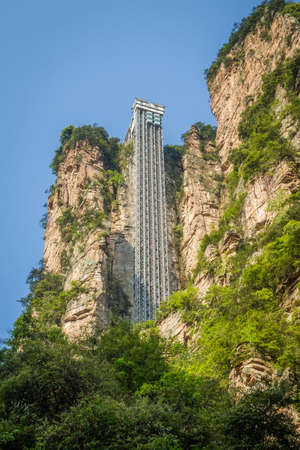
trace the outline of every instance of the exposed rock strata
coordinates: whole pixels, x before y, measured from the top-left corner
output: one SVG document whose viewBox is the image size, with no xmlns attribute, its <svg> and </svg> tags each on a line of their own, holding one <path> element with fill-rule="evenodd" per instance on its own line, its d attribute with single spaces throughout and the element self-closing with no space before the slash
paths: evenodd
<svg viewBox="0 0 300 450">
<path fill-rule="evenodd" d="M 228 160 L 229 152 L 240 145 L 238 129 L 242 113 L 248 105 L 252 104 L 260 94 L 264 74 L 275 69 L 278 63 L 294 55 L 300 44 L 300 29 L 295 18 L 277 13 L 274 19 L 267 40 L 264 36 L 263 27 L 259 23 L 256 31 L 249 34 L 241 45 L 234 47 L 228 56 L 234 61 L 226 66 L 222 63 L 215 77 L 208 84 L 211 100 L 211 107 L 218 123 L 216 142 L 221 164 L 213 165 L 203 161 L 203 152 L 200 151 L 196 133 L 191 133 L 184 159 L 184 193 L 181 205 L 181 218 L 183 226 L 182 253 L 187 277 L 191 274 L 197 263 L 197 256 L 203 236 L 216 227 L 228 204 L 230 195 L 224 184 L 219 198 L 214 195 L 214 175 L 218 167 L 218 175 L 224 173 L 225 178 L 233 168 Z M 241 210 L 238 226 L 230 224 L 230 228 L 217 245 L 208 245 L 204 255 L 208 264 L 218 260 L 225 268 L 229 256 L 235 254 L 240 242 L 255 238 L 257 233 L 271 224 L 276 214 L 276 209 L 272 208 L 272 203 L 279 197 L 287 197 L 299 189 L 299 178 L 294 166 L 283 161 L 266 173 L 258 175 L 247 182 L 241 180 L 235 192 L 246 195 Z M 194 281 L 201 299 L 213 283 L 225 285 L 230 283 L 230 272 L 213 276 L 206 271 L 199 271 Z M 281 122 L 281 135 L 288 139 L 298 151 L 300 147 L 300 131 L 291 117 L 287 116 Z M 292 287 L 286 287 L 286 292 L 283 297 L 283 305 L 286 311 L 290 311 L 293 303 L 299 294 L 296 280 Z M 284 88 L 278 87 L 275 94 L 276 106 L 275 112 L 278 118 L 288 102 Z M 208 176 L 209 182 L 202 183 L 200 179 L 203 175 Z M 174 335 L 178 333 L 178 329 L 184 326 L 177 324 L 174 328 Z M 160 326 L 164 330 L 164 320 Z"/>
<path fill-rule="evenodd" d="M 132 317 L 134 296 L 134 249 L 135 227 L 135 161 L 134 154 L 129 155 L 127 161 L 123 161 L 122 182 L 118 188 L 116 199 L 108 213 L 102 185 L 105 181 L 105 170 L 101 153 L 86 142 L 81 142 L 67 152 L 65 159 L 59 166 L 57 181 L 48 203 L 48 214 L 49 218 L 45 234 L 45 245 L 44 258 L 46 271 L 65 274 L 64 290 L 70 290 L 74 281 L 86 290 L 68 303 L 62 326 L 65 333 L 73 340 L 90 333 L 97 327 L 106 327 L 112 315 L 116 314 L 125 317 Z M 101 225 L 93 229 L 82 227 L 80 236 L 63 237 L 59 221 L 63 213 L 70 210 L 75 220 L 80 222 L 86 212 L 91 211 L 106 213 Z M 177 213 L 173 201 L 175 193 L 171 181 L 167 179 L 167 209 L 169 240 L 170 280 L 172 292 L 178 288 L 178 276 L 173 231 Z M 66 225 L 73 228 L 71 223 Z"/>
<path fill-rule="evenodd" d="M 120 205 L 119 211 L 114 214 L 113 224 L 109 217 L 103 219 L 101 226 L 97 226 L 90 229 L 83 228 L 80 236 L 64 239 L 62 235 L 58 220 L 67 209 L 71 210 L 76 220 L 80 221 L 88 210 L 104 213 L 105 209 L 105 200 L 101 186 L 104 174 L 104 166 L 101 154 L 98 149 L 91 146 L 86 142 L 77 143 L 76 148 L 68 151 L 64 161 L 60 165 L 56 185 L 53 192 L 48 199 L 49 217 L 45 235 L 45 250 L 44 255 L 45 267 L 47 271 L 58 273 L 65 273 L 65 290 L 70 289 L 74 281 L 86 290 L 68 303 L 66 313 L 63 319 L 63 330 L 71 339 L 75 339 L 87 333 L 91 333 L 96 326 L 106 326 L 111 316 L 116 310 L 123 315 L 130 315 L 130 310 L 132 306 L 132 287 L 128 281 L 127 271 L 131 269 L 132 261 L 132 227 L 127 218 L 132 216 L 125 210 L 130 208 L 131 196 L 131 187 L 126 184 L 132 179 L 129 173 L 131 165 L 128 166 L 126 177 L 118 198 Z M 118 295 L 118 302 L 114 300 L 114 295 Z M 124 220 L 124 213 L 126 218 L 126 224 Z"/>
<path fill-rule="evenodd" d="M 190 277 L 197 263 L 197 257 L 199 249 L 199 245 L 204 235 L 210 232 L 213 226 L 217 224 L 219 219 L 220 189 L 220 183 L 222 179 L 222 172 L 219 164 L 215 157 L 216 153 L 215 145 L 211 142 L 204 142 L 198 135 L 196 129 L 192 127 L 188 136 L 186 144 L 187 149 L 183 158 L 184 177 L 183 182 L 183 196 L 180 207 L 180 211 L 183 233 L 181 249 L 186 278 Z"/>
<path fill-rule="evenodd" d="M 257 98 L 261 91 L 262 78 L 265 73 L 274 70 L 277 64 L 281 61 L 294 55 L 296 49 L 300 47 L 300 31 L 295 18 L 277 13 L 266 40 L 263 29 L 259 23 L 256 32 L 250 33 L 245 39 L 243 45 L 234 47 L 227 57 L 235 59 L 233 63 L 227 67 L 222 64 L 215 78 L 208 83 L 211 100 L 211 108 L 218 122 L 216 142 L 218 148 L 223 168 L 227 169 L 229 165 L 227 158 L 230 151 L 239 145 L 238 126 L 243 111 L 249 103 Z"/>
<path fill-rule="evenodd" d="M 112 215 L 111 230 L 109 238 L 111 254 L 111 265 L 113 284 L 110 288 L 115 292 L 115 297 L 122 295 L 127 303 L 129 316 L 132 316 L 133 311 L 134 293 L 134 280 L 133 276 L 134 270 L 134 250 L 135 228 L 135 175 L 136 169 L 134 155 L 130 155 L 125 168 L 122 173 L 124 178 L 124 183 L 119 187 L 117 195 L 117 207 Z"/>
<path fill-rule="evenodd" d="M 184 344 L 188 343 L 189 337 L 189 327 L 181 320 L 181 316 L 180 312 L 174 312 L 165 319 L 160 323 L 160 332 L 163 337 L 167 338 L 174 337 L 180 342 Z"/>
<path fill-rule="evenodd" d="M 63 322 L 63 330 L 73 339 L 85 332 L 91 332 L 91 329 L 95 324 L 98 313 L 102 312 L 106 309 L 103 302 L 107 272 L 106 241 L 103 237 L 100 241 L 97 237 L 99 230 L 90 234 L 84 242 L 72 244 L 63 240 L 58 222 L 59 218 L 68 207 L 80 214 L 86 206 L 95 208 L 95 202 L 100 210 L 104 210 L 104 204 L 103 199 L 98 190 L 87 189 L 83 195 L 83 189 L 88 179 L 95 179 L 101 175 L 103 170 L 103 162 L 97 150 L 86 144 L 78 145 L 67 153 L 65 160 L 60 166 L 54 193 L 50 196 L 48 204 L 49 212 L 49 218 L 45 236 L 45 249 L 44 253 L 45 269 L 51 272 L 66 272 L 65 289 L 70 289 L 72 281 L 76 281 L 89 290 L 88 294 L 82 293 L 75 301 L 71 301 L 67 306 L 67 310 Z M 68 261 L 68 268 L 63 267 L 63 255 Z M 99 308 L 100 298 L 102 302 L 102 308 Z"/>
<path fill-rule="evenodd" d="M 270 363 L 265 356 L 261 355 L 256 349 L 252 347 L 252 356 L 237 364 L 234 364 L 229 376 L 229 389 L 233 396 L 237 399 L 241 398 L 245 394 L 250 393 L 256 390 L 263 390 L 268 388 L 275 383 L 289 380 L 290 375 L 288 370 L 287 370 L 280 374 L 277 371 Z M 300 418 L 298 412 L 293 406 L 290 406 L 282 409 L 282 412 L 292 419 L 298 431 L 300 430 Z M 237 355 L 242 351 L 245 345 L 241 345 L 236 350 Z"/>
</svg>

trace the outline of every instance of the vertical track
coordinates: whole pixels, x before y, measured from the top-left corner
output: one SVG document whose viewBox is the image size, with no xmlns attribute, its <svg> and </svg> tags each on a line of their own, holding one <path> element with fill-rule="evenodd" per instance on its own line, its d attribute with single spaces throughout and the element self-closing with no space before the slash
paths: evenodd
<svg viewBox="0 0 300 450">
<path fill-rule="evenodd" d="M 135 251 L 135 294 L 134 317 L 135 321 L 143 321 L 155 318 L 155 312 L 161 301 L 169 295 L 168 252 L 166 213 L 164 162 L 161 122 L 164 108 L 160 106 L 154 116 L 155 105 L 149 103 L 149 110 L 147 107 L 148 103 L 141 101 L 143 105 L 136 104 L 134 111 L 135 135 L 136 187 L 136 203 L 135 220 L 136 228 Z"/>
<path fill-rule="evenodd" d="M 136 321 L 140 320 L 141 314 L 141 291 L 140 287 L 141 273 L 141 248 L 140 244 L 141 236 L 141 226 L 142 222 L 141 211 L 141 198 L 142 194 L 141 185 L 141 145 L 140 138 L 141 140 L 140 123 L 140 111 L 136 109 L 135 113 L 135 121 L 136 127 L 135 131 L 136 137 L 135 147 L 136 179 L 136 195 L 135 204 L 136 202 L 135 221 L 136 234 L 135 241 L 135 295 L 134 316 L 134 320 Z"/>
</svg>

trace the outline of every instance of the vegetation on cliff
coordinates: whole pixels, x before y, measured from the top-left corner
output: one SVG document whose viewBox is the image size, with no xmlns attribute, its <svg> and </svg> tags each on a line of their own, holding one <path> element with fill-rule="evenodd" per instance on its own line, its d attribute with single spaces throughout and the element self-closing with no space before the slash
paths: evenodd
<svg viewBox="0 0 300 450">
<path fill-rule="evenodd" d="M 67 153 L 71 148 L 75 148 L 78 143 L 87 143 L 93 147 L 98 149 L 104 163 L 105 168 L 108 168 L 112 170 L 117 170 L 119 167 L 119 156 L 120 148 L 119 139 L 109 136 L 105 129 L 94 124 L 95 125 L 85 125 L 77 128 L 71 125 L 62 130 L 60 137 L 61 146 L 56 151 L 54 158 L 50 165 L 50 167 L 56 175 L 60 165 L 64 160 Z"/>
<path fill-rule="evenodd" d="M 235 23 L 231 34 L 228 41 L 218 52 L 217 58 L 205 72 L 206 78 L 208 82 L 214 79 L 222 63 L 228 66 L 234 62 L 234 57 L 228 57 L 229 53 L 236 47 L 237 48 L 241 45 L 247 36 L 249 34 L 256 31 L 257 26 L 259 23 L 263 31 L 263 37 L 268 40 L 268 32 L 272 24 L 275 14 L 279 12 L 297 17 L 299 16 L 299 5 L 296 3 L 286 4 L 285 0 L 271 0 L 267 1 L 263 1 L 259 6 L 253 8 L 253 12 L 247 18 L 243 18 L 240 23 Z"/>
<path fill-rule="evenodd" d="M 298 84 L 300 65 L 300 51 L 293 58 L 279 64 L 273 72 L 266 74 L 263 78 L 262 93 L 256 101 L 243 112 L 241 121 L 239 125 L 239 136 L 242 141 L 242 145 L 238 149 L 234 149 L 231 153 L 231 160 L 234 165 L 234 171 L 230 179 L 239 174 L 246 180 L 257 175 L 257 173 L 265 172 L 271 167 L 284 160 L 295 162 L 297 152 L 290 143 L 291 138 L 296 134 L 300 121 L 300 109 L 299 88 Z M 282 137 L 282 121 L 288 117 L 292 118 L 293 124 L 288 137 Z M 278 103 L 278 99 L 276 99 L 276 90 L 280 89 L 284 89 L 284 99 L 285 105 L 282 112 L 277 113 Z"/>
<path fill-rule="evenodd" d="M 192 283 L 185 289 L 175 293 L 161 307 L 162 318 L 173 311 L 182 311 L 182 320 L 190 326 L 197 352 L 194 362 L 197 372 L 217 377 L 221 383 L 227 383 L 229 373 L 236 358 L 236 348 L 242 343 L 247 343 L 271 360 L 274 366 L 281 372 L 288 367 L 297 381 L 300 374 L 300 340 L 298 318 L 299 299 L 295 299 L 288 307 L 289 314 L 283 313 L 284 303 L 290 294 L 287 290 L 292 286 L 296 291 L 300 256 L 300 220 L 299 191 L 291 195 L 288 191 L 281 191 L 270 203 L 269 208 L 274 214 L 273 220 L 254 236 L 247 237 L 241 220 L 249 182 L 262 173 L 270 177 L 281 162 L 285 160 L 296 179 L 296 149 L 289 143 L 295 134 L 300 115 L 299 110 L 298 85 L 300 61 L 298 52 L 295 57 L 281 64 L 272 72 L 264 76 L 261 96 L 243 112 L 238 131 L 243 144 L 232 152 L 230 157 L 234 168 L 226 180 L 226 187 L 229 200 L 217 227 L 204 237 L 200 245 L 197 265 L 194 272 L 194 281 L 200 272 L 215 281 L 200 301 Z M 223 243 L 232 237 L 236 240 L 235 248 L 227 253 Z M 290 136 L 282 137 L 282 123 L 288 117 Z M 280 90 L 284 93 L 280 109 L 275 95 Z"/>
<path fill-rule="evenodd" d="M 71 290 L 63 291 L 64 275 L 53 273 L 44 273 L 44 270 L 40 267 L 32 270 L 27 280 L 30 287 L 30 291 L 28 295 L 21 300 L 24 310 L 15 323 L 9 343 L 17 352 L 28 339 L 33 339 L 41 333 L 50 330 L 56 335 L 61 325 L 63 316 L 68 302 L 76 298 L 82 293 L 86 292 L 86 289 L 82 287 L 77 283 L 73 281 Z"/>
</svg>

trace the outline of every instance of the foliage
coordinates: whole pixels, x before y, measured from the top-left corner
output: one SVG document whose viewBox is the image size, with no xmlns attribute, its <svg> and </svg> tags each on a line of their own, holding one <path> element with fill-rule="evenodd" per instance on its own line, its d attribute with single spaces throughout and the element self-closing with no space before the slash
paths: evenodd
<svg viewBox="0 0 300 450">
<path fill-rule="evenodd" d="M 44 277 L 44 263 L 42 258 L 39 262 L 38 267 L 36 268 L 32 268 L 26 280 L 26 282 L 29 286 L 31 291 L 33 291 L 36 286 Z"/>
<path fill-rule="evenodd" d="M 244 202 L 247 193 L 242 193 L 234 200 L 232 200 L 225 210 L 223 215 L 220 221 L 217 229 L 213 229 L 210 233 L 205 235 L 201 242 L 200 247 L 198 254 L 198 260 L 197 265 L 194 271 L 194 277 L 198 274 L 200 270 L 204 268 L 207 264 L 204 257 L 205 251 L 208 245 L 217 245 L 225 235 L 226 231 L 229 231 L 233 223 L 237 222 L 241 213 Z"/>
<path fill-rule="evenodd" d="M 50 167 L 57 176 L 57 172 L 60 165 L 64 160 L 68 151 L 72 148 L 76 148 L 76 146 L 79 142 L 88 144 L 92 147 L 97 149 L 102 156 L 105 168 L 108 168 L 112 170 L 117 170 L 119 167 L 119 154 L 120 150 L 119 139 L 109 136 L 105 129 L 94 124 L 93 126 L 89 125 L 85 125 L 77 128 L 71 125 L 62 130 L 60 137 L 61 146 L 57 150 Z"/>
<path fill-rule="evenodd" d="M 63 241 L 67 242 L 71 242 L 73 235 L 77 232 L 78 224 L 77 226 L 77 221 L 73 212 L 71 208 L 67 208 L 63 211 L 62 215 L 57 218 L 56 222 L 59 226 L 61 234 Z"/>
<path fill-rule="evenodd" d="M 230 159 L 234 166 L 234 172 L 245 179 L 249 179 L 259 172 L 264 172 L 275 164 L 284 159 L 294 162 L 295 156 L 295 150 L 287 139 L 282 136 L 281 131 L 281 120 L 288 115 L 292 117 L 296 124 L 299 123 L 300 111 L 300 101 L 296 92 L 296 86 L 300 63 L 300 53 L 298 52 L 294 58 L 288 60 L 284 63 L 280 63 L 274 71 L 264 76 L 262 88 L 262 93 L 254 104 L 246 108 L 242 115 L 242 119 L 239 125 L 239 136 L 243 142 L 239 148 L 235 149 L 231 152 Z M 275 98 L 276 88 L 280 86 L 285 89 L 287 98 L 289 102 L 279 117 L 277 117 L 276 109 L 277 103 Z M 233 180 L 234 175 L 231 175 L 231 180 Z"/>
<path fill-rule="evenodd" d="M 173 165 L 177 165 L 181 166 L 182 164 L 182 159 L 185 150 L 183 146 L 173 145 L 165 145 L 164 148 L 164 157 L 166 166 Z"/>
<path fill-rule="evenodd" d="M 197 135 L 201 141 L 210 141 L 214 142 L 215 140 L 217 127 L 209 124 L 204 124 L 204 123 L 199 121 L 199 122 L 194 123 L 191 127 L 192 128 L 183 134 L 182 133 L 182 138 L 186 143 L 186 140 L 190 134 L 192 129 L 197 131 Z"/>
<path fill-rule="evenodd" d="M 109 170 L 109 169 L 103 172 L 103 180 L 98 180 L 104 199 L 104 208 L 107 213 L 111 211 L 113 204 L 116 200 L 118 187 L 124 183 L 124 179 L 122 175 L 116 170 Z"/>
<path fill-rule="evenodd" d="M 65 145 L 70 139 L 72 136 L 73 131 L 75 127 L 72 125 L 70 125 L 63 129 L 60 135 L 60 139 L 61 145 Z"/>
<path fill-rule="evenodd" d="M 285 5 L 282 11 L 283 14 L 287 14 L 297 18 L 299 21 L 300 17 L 300 4 L 298 3 L 290 3 L 286 5 Z"/>
<path fill-rule="evenodd" d="M 216 133 L 217 127 L 209 124 L 204 124 L 203 122 L 199 121 L 192 125 L 196 130 L 198 135 L 200 139 L 211 141 L 214 141 L 216 137 Z"/>
<path fill-rule="evenodd" d="M 134 151 L 134 145 L 133 141 L 125 145 L 121 145 L 120 154 L 120 165 L 122 169 L 126 169 L 125 168 L 130 157 L 133 155 Z"/>
<path fill-rule="evenodd" d="M 61 325 L 61 320 L 66 308 L 67 303 L 71 300 L 76 298 L 82 293 L 86 293 L 87 289 L 82 287 L 77 282 L 72 282 L 72 287 L 67 291 L 63 291 L 64 276 L 60 274 L 50 273 L 43 273 L 41 277 L 36 268 L 32 270 L 30 276 L 30 292 L 25 299 L 21 300 L 25 309 L 17 319 L 12 332 L 12 338 L 9 342 L 17 348 L 24 345 L 24 340 L 31 339 L 47 330 L 57 330 Z"/>
<path fill-rule="evenodd" d="M 300 372 L 300 355 L 299 351 L 300 337 L 297 323 L 297 301 L 295 301 L 289 320 L 282 313 L 281 301 L 286 287 L 294 284 L 297 280 L 300 257 L 300 222 L 299 191 L 291 195 L 285 191 L 280 191 L 276 197 L 270 202 L 269 209 L 278 212 L 271 223 L 252 240 L 241 239 L 235 254 L 227 256 L 225 272 L 230 275 L 230 286 L 223 286 L 212 285 L 200 303 L 196 292 L 179 291 L 171 296 L 168 302 L 162 304 L 163 317 L 172 311 L 181 311 L 182 320 L 192 325 L 193 332 L 200 336 L 197 345 L 198 359 L 193 363 L 199 373 L 219 376 L 221 381 L 227 379 L 230 368 L 230 362 L 236 358 L 235 349 L 241 342 L 247 342 L 262 353 L 270 356 L 275 364 L 282 369 L 290 367 L 297 376 Z M 226 231 L 239 230 L 239 218 L 246 193 L 235 196 L 233 191 L 231 200 L 220 221 L 218 228 L 205 236 L 201 243 L 195 275 L 201 270 L 214 276 L 222 263 L 217 252 L 212 260 L 208 261 L 205 256 L 205 249 L 211 244 L 215 246 L 220 242 Z"/>
<path fill-rule="evenodd" d="M 183 158 L 185 151 L 185 146 L 179 146 L 166 145 L 164 148 L 164 157 L 165 169 L 167 176 L 167 181 L 174 184 L 174 190 L 176 194 L 174 201 L 176 202 L 180 201 L 183 191 Z"/>
<path fill-rule="evenodd" d="M 34 332 L 35 328 L 43 324 L 53 324 L 60 325 L 60 319 L 65 307 L 65 300 L 62 293 L 63 283 L 63 278 L 61 275 L 49 273 L 43 273 L 40 282 L 32 282 L 30 292 L 26 298 L 21 300 L 26 309 L 16 320 L 12 334 L 14 340 L 19 344 L 19 342 L 24 336 L 31 337 Z"/>
<path fill-rule="evenodd" d="M 40 331 L 29 339 L 23 339 L 22 348 L 8 347 L 1 353 L 0 376 L 0 439 L 2 449 L 86 449 L 90 448 L 109 449 L 196 449 L 251 448 L 241 446 L 250 438 L 254 448 L 269 434 L 281 442 L 295 443 L 297 438 L 294 427 L 281 411 L 282 407 L 290 404 L 292 397 L 287 395 L 287 391 L 266 391 L 245 397 L 237 404 L 233 403 L 226 391 L 214 376 L 201 376 L 188 364 L 187 351 L 180 345 L 161 338 L 151 324 L 135 327 L 126 322 L 116 322 L 101 336 L 95 336 L 74 344 L 68 342 L 59 329 Z M 250 437 L 245 432 L 260 429 L 259 434 L 252 432 Z"/>
<path fill-rule="evenodd" d="M 291 418 L 287 413 L 287 409 L 295 399 L 290 393 L 290 386 L 283 383 L 263 390 L 254 390 L 248 395 L 242 398 L 235 408 L 232 408 L 225 417 L 223 429 L 226 444 L 226 448 L 242 450 L 243 449 L 298 449 L 300 444 L 299 436 L 295 431 Z"/>
<path fill-rule="evenodd" d="M 74 244 L 76 240 L 80 239 L 88 233 L 102 227 L 103 220 L 106 216 L 105 213 L 95 210 L 97 209 L 89 208 L 84 209 L 81 215 L 75 215 L 75 212 L 70 208 L 66 208 L 63 212 L 61 216 L 58 217 L 56 222 L 59 226 L 63 242 L 71 242 Z"/>
<path fill-rule="evenodd" d="M 300 356 L 299 352 L 300 336 L 297 326 L 297 317 L 296 310 L 289 320 L 282 313 L 280 301 L 285 285 L 291 285 L 297 278 L 297 270 L 300 260 L 300 221 L 295 219 L 287 220 L 294 215 L 295 211 L 292 203 L 290 211 L 281 216 L 283 227 L 279 225 L 271 231 L 271 235 L 259 241 L 262 248 L 255 258 L 249 264 L 249 255 L 254 250 L 246 247 L 233 256 L 234 275 L 230 286 L 223 287 L 212 284 L 206 295 L 203 302 L 193 301 L 193 294 L 175 303 L 176 307 L 184 311 L 183 318 L 186 322 L 194 324 L 195 329 L 200 327 L 199 356 L 201 362 L 197 368 L 205 373 L 218 373 L 220 377 L 227 377 L 230 367 L 229 362 L 235 357 L 235 348 L 242 342 L 248 342 L 256 348 L 270 356 L 277 365 L 282 368 L 291 367 L 296 374 L 300 373 Z M 168 312 L 173 309 L 171 301 L 171 306 L 163 305 L 164 310 Z M 205 261 L 200 269 L 204 270 L 207 265 Z M 177 294 L 180 300 L 180 290 Z M 202 245 L 206 245 L 205 240 Z"/>
<path fill-rule="evenodd" d="M 276 200 L 278 200 L 278 196 L 271 202 L 269 208 L 276 211 L 277 213 L 272 222 L 265 230 L 257 235 L 257 242 L 260 247 L 272 241 L 281 236 L 282 230 L 286 224 L 290 221 L 296 220 L 299 221 L 300 219 L 300 191 L 299 191 L 289 196 L 286 192 L 279 192 L 279 198 L 283 193 L 283 199 L 280 204 L 276 204 Z"/>
<path fill-rule="evenodd" d="M 167 316 L 169 313 L 184 309 L 189 311 L 196 300 L 197 303 L 197 289 L 191 284 L 189 284 L 186 289 L 177 291 L 172 294 L 169 298 L 160 305 L 159 314 L 159 318 L 161 319 Z"/>
<path fill-rule="evenodd" d="M 48 214 L 47 212 L 43 214 L 41 219 L 40 222 L 41 227 L 45 230 L 48 222 Z"/>
<path fill-rule="evenodd" d="M 59 146 L 55 153 L 55 155 L 49 167 L 52 169 L 52 173 L 56 175 L 57 175 L 60 164 L 64 161 L 65 157 L 65 153 L 62 145 L 60 146 Z"/>
<path fill-rule="evenodd" d="M 264 1 L 258 6 L 253 8 L 253 12 L 247 18 L 243 18 L 240 24 L 235 23 L 231 34 L 228 41 L 218 52 L 217 58 L 205 72 L 206 78 L 209 81 L 213 80 L 217 73 L 221 64 L 230 65 L 233 61 L 228 55 L 234 47 L 242 44 L 248 34 L 256 31 L 257 23 L 261 23 L 264 29 L 265 33 L 270 29 L 274 16 L 278 11 L 282 11 L 285 6 L 285 0 L 270 0 L 268 1 Z"/>
<path fill-rule="evenodd" d="M 182 240 L 183 233 L 183 229 L 182 224 L 178 224 L 174 225 L 174 231 L 176 238 L 180 240 L 181 238 Z"/>
<path fill-rule="evenodd" d="M 294 58 L 280 64 L 272 73 L 265 75 L 262 92 L 257 101 L 245 110 L 239 128 L 240 137 L 243 141 L 242 145 L 230 155 L 235 168 L 225 181 L 231 196 L 230 203 L 225 211 L 217 229 L 205 236 L 201 243 L 195 275 L 201 270 L 213 276 L 222 273 L 230 274 L 230 285 L 226 287 L 213 285 L 203 299 L 203 304 L 197 306 L 197 302 L 192 302 L 192 308 L 183 308 L 182 316 L 185 321 L 195 324 L 195 332 L 201 333 L 200 348 L 200 361 L 196 366 L 204 373 L 218 373 L 221 378 L 230 370 L 229 361 L 235 357 L 235 348 L 242 342 L 247 342 L 269 355 L 280 368 L 291 367 L 296 374 L 300 373 L 299 334 L 297 327 L 297 313 L 293 309 L 289 322 L 282 313 L 281 302 L 286 286 L 291 286 L 296 282 L 300 256 L 299 239 L 300 212 L 299 205 L 299 192 L 291 195 L 287 192 L 281 192 L 270 204 L 270 208 L 278 212 L 270 225 L 253 240 L 241 239 L 235 254 L 222 261 L 216 247 L 214 257 L 209 262 L 204 255 L 208 245 L 218 245 L 226 232 L 231 230 L 239 234 L 239 218 L 246 193 L 238 194 L 243 188 L 245 180 L 260 172 L 265 171 L 284 159 L 294 160 L 295 152 L 287 140 L 281 137 L 281 120 L 288 115 L 292 117 L 296 123 L 299 119 L 297 91 L 296 86 L 299 68 L 299 53 Z M 288 103 L 277 119 L 275 93 L 278 85 L 284 88 Z M 294 309 L 299 304 L 295 300 Z"/>
</svg>

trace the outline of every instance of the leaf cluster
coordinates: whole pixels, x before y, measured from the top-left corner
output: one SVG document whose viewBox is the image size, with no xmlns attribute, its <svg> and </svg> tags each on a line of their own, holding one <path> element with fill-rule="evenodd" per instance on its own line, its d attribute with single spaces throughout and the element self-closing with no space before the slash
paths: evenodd
<svg viewBox="0 0 300 450">
<path fill-rule="evenodd" d="M 217 127 L 212 125 L 203 123 L 204 122 L 199 121 L 199 122 L 194 123 L 191 127 L 187 132 L 183 133 L 181 137 L 185 143 L 192 130 L 195 130 L 200 141 L 209 141 L 214 142 L 216 137 L 216 133 Z"/>
<path fill-rule="evenodd" d="M 119 154 L 120 150 L 119 139 L 109 136 L 105 129 L 94 124 L 93 126 L 89 125 L 85 125 L 77 128 L 71 125 L 62 130 L 60 137 L 61 146 L 57 150 L 53 160 L 50 165 L 53 172 L 56 176 L 60 165 L 64 160 L 69 150 L 76 147 L 77 143 L 87 143 L 92 147 L 97 149 L 102 156 L 105 168 L 115 170 L 119 170 Z"/>
<path fill-rule="evenodd" d="M 90 232 L 102 227 L 103 221 L 106 217 L 105 213 L 92 208 L 85 208 L 83 212 L 80 216 L 76 214 L 71 208 L 67 208 L 63 211 L 62 215 L 57 218 L 57 223 L 59 227 L 63 242 L 70 242 L 74 243 L 88 232 Z"/>
<path fill-rule="evenodd" d="M 254 448 L 260 448 L 270 435 L 274 444 L 288 442 L 292 447 L 298 438 L 290 419 L 282 412 L 282 407 L 288 406 L 294 399 L 289 393 L 290 386 L 269 389 L 244 398 L 236 405 L 230 398 L 227 392 L 214 377 L 199 375 L 188 362 L 178 365 L 179 361 L 186 361 L 187 351 L 177 344 L 163 339 L 151 325 L 135 327 L 126 322 L 115 322 L 106 332 L 75 344 L 69 343 L 60 331 L 46 330 L 23 342 L 22 349 L 7 348 L 0 354 L 0 442 L 3 449 L 99 449 L 197 449 L 251 448 L 242 445 L 250 440 Z M 254 432 L 259 427 L 259 433 Z"/>
</svg>

